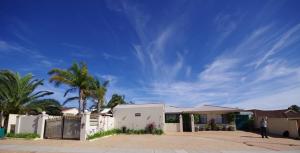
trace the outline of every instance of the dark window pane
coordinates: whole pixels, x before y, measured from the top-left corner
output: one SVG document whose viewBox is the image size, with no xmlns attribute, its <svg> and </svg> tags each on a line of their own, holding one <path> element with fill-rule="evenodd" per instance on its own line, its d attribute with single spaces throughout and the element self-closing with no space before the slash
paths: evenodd
<svg viewBox="0 0 300 153">
<path fill-rule="evenodd" d="M 179 114 L 165 114 L 165 122 L 168 123 L 179 123 Z"/>
</svg>

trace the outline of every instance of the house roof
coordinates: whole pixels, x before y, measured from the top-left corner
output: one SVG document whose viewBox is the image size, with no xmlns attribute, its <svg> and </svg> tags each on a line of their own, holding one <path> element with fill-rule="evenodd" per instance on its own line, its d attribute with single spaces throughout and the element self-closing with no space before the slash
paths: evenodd
<svg viewBox="0 0 300 153">
<path fill-rule="evenodd" d="M 230 112 L 241 111 L 241 109 L 237 108 L 226 107 L 218 106 L 208 105 L 204 105 L 202 106 L 193 108 L 187 111 L 194 112 L 199 112 L 197 111 L 202 112 L 217 111 L 226 111 Z"/>
<path fill-rule="evenodd" d="M 168 113 L 179 113 L 183 112 L 188 109 L 191 109 L 189 108 L 181 108 L 173 106 L 168 106 L 168 104 L 165 108 L 165 112 Z"/>
<path fill-rule="evenodd" d="M 241 111 L 241 109 L 237 108 L 223 107 L 219 106 L 207 105 L 202 105 L 204 106 L 189 108 L 181 108 L 173 106 L 166 106 L 165 110 L 167 114 L 168 113 L 174 113 L 191 112 L 210 112 L 217 111 L 234 112 Z"/>
<path fill-rule="evenodd" d="M 142 108 L 149 107 L 163 107 L 164 105 L 165 104 L 154 103 L 152 104 L 120 104 L 113 108 L 141 108 L 144 107 Z"/>
<path fill-rule="evenodd" d="M 64 107 L 60 110 L 65 111 L 71 110 L 74 109 L 78 109 L 74 107 Z"/>
<path fill-rule="evenodd" d="M 109 108 L 105 108 L 99 113 L 103 114 L 107 114 L 110 113 L 111 109 Z"/>
<path fill-rule="evenodd" d="M 272 118 L 300 118 L 300 112 L 298 112 L 291 110 L 286 109 L 282 110 L 259 110 L 253 109 L 255 110 L 249 110 L 251 111 L 255 114 L 253 115 L 258 117 L 265 116 Z"/>
</svg>

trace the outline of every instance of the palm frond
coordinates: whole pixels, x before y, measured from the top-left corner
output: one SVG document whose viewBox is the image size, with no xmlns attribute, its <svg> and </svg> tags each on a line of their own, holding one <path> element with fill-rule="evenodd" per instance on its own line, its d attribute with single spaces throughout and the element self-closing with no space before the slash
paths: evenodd
<svg viewBox="0 0 300 153">
<path fill-rule="evenodd" d="M 64 105 L 72 101 L 77 100 L 80 98 L 76 96 L 77 97 L 71 97 L 66 99 L 63 103 L 63 105 Z"/>
</svg>

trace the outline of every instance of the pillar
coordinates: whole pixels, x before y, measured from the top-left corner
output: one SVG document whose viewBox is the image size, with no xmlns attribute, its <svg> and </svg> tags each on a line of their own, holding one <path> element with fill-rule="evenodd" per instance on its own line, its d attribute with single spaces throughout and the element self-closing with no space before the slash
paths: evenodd
<svg viewBox="0 0 300 153">
<path fill-rule="evenodd" d="M 39 116 L 38 122 L 37 133 L 40 137 L 42 140 L 44 137 L 44 133 L 45 125 L 45 121 L 48 117 L 48 116 L 44 110 Z"/>
<path fill-rule="evenodd" d="M 195 132 L 195 128 L 194 119 L 194 115 L 192 114 L 190 114 L 191 122 L 191 131 L 194 132 Z"/>
<path fill-rule="evenodd" d="M 87 138 L 89 130 L 90 124 L 90 112 L 86 111 L 85 110 L 83 114 L 81 114 L 81 119 L 80 134 L 80 139 L 81 141 L 85 141 Z"/>
<path fill-rule="evenodd" d="M 100 131 L 103 129 L 102 126 L 102 121 L 101 123 L 102 117 L 103 116 L 99 114 L 98 117 L 98 125 L 97 130 Z"/>
<path fill-rule="evenodd" d="M 21 119 L 21 115 L 17 115 L 16 118 L 16 124 L 15 129 L 15 133 L 20 133 L 20 125 L 21 127 L 20 123 Z"/>
<path fill-rule="evenodd" d="M 180 128 L 180 132 L 183 132 L 183 123 L 182 114 L 180 114 L 179 117 Z"/>
</svg>

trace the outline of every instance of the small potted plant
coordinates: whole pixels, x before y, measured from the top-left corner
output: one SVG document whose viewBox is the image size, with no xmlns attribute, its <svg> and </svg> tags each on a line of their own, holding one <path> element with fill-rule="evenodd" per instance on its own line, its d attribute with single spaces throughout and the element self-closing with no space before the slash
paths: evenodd
<svg viewBox="0 0 300 153">
<path fill-rule="evenodd" d="M 199 127 L 197 126 L 195 126 L 195 132 L 198 132 L 199 131 Z"/>
</svg>

